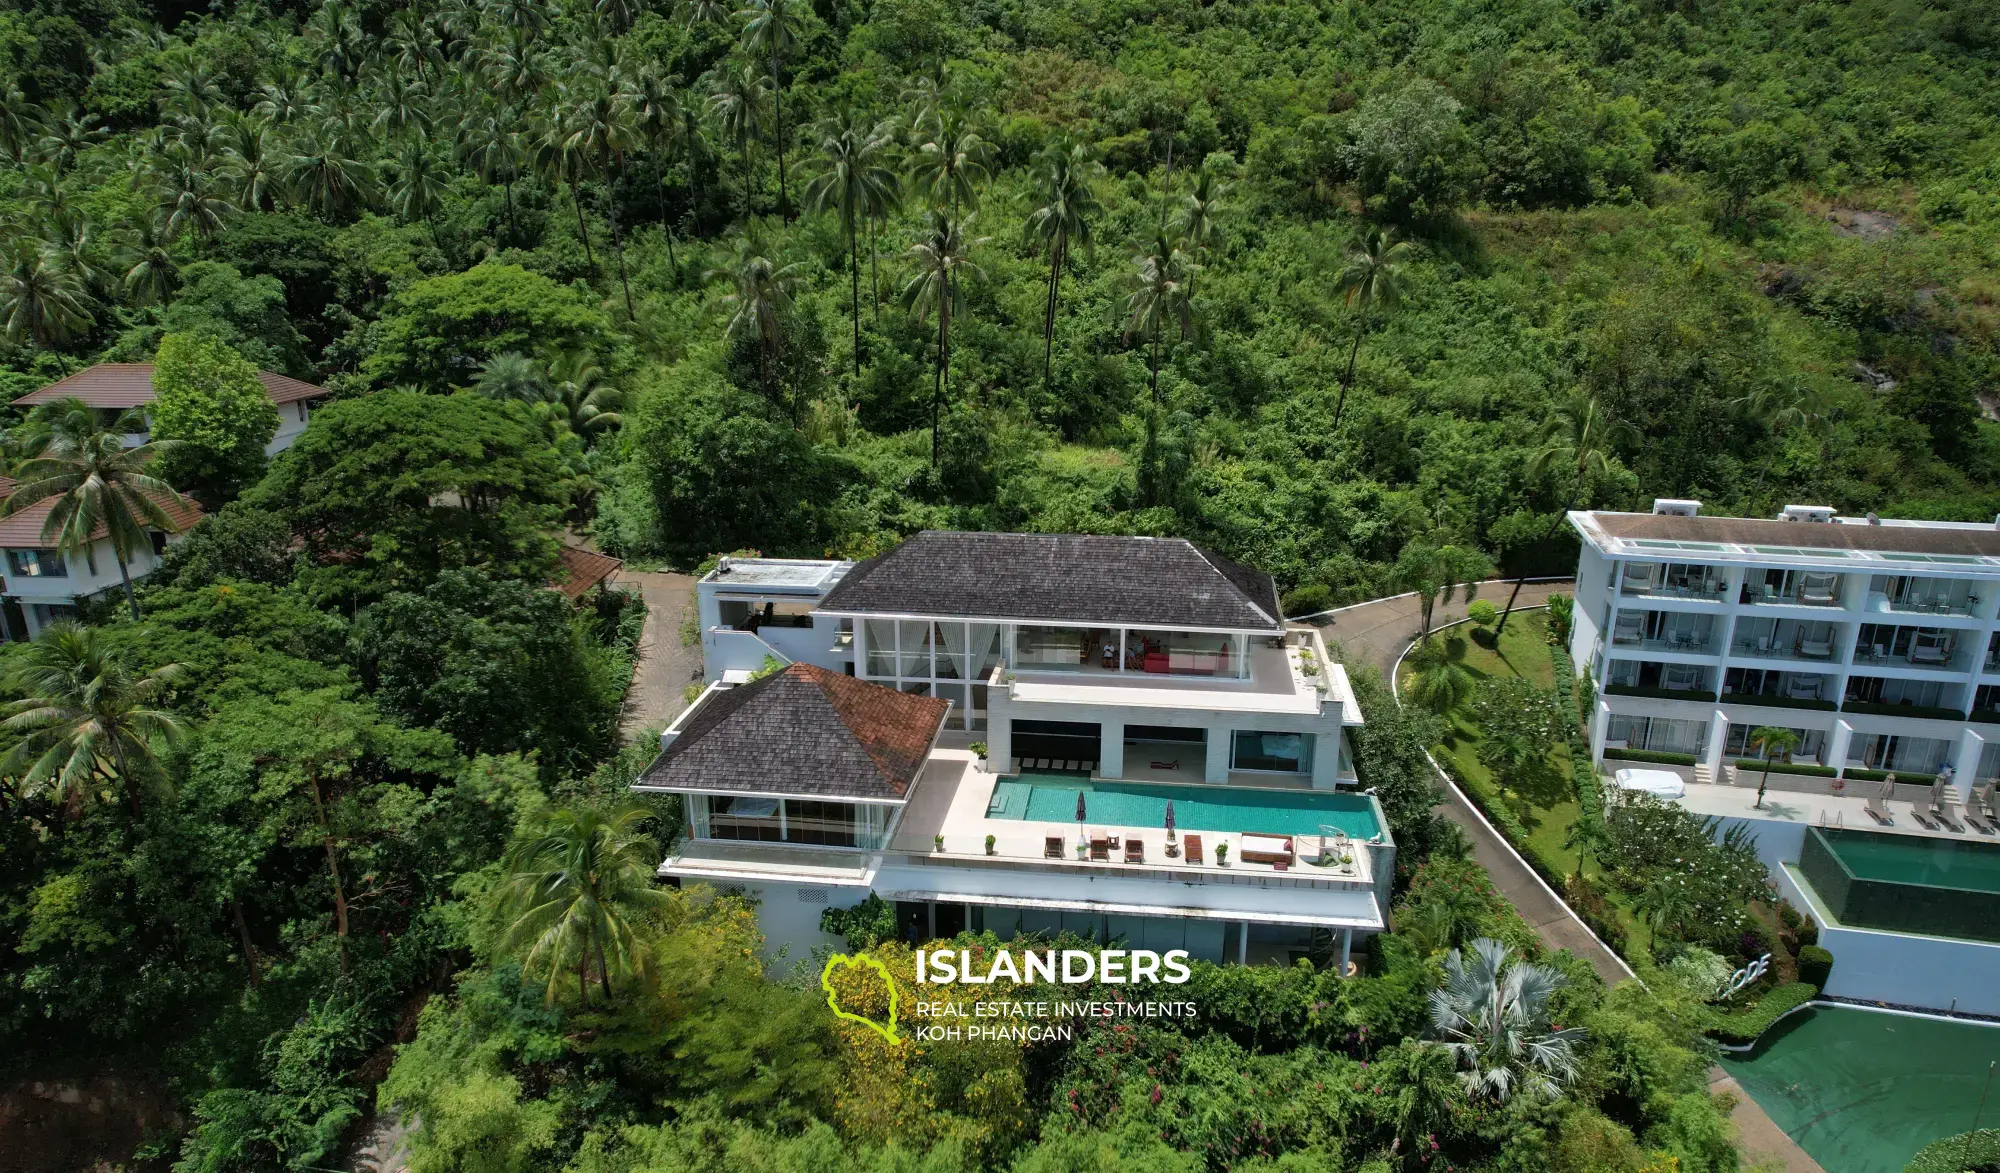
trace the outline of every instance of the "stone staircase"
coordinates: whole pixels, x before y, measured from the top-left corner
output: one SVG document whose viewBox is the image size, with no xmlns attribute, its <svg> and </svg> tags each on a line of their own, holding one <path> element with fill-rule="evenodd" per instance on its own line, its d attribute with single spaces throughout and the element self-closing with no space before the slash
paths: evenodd
<svg viewBox="0 0 2000 1173">
<path fill-rule="evenodd" d="M 1716 785 L 1717 781 L 1713 771 L 1704 763 L 1698 763 L 1693 767 L 1690 782 L 1697 785 Z M 1725 772 L 1730 768 L 1725 767 Z"/>
</svg>

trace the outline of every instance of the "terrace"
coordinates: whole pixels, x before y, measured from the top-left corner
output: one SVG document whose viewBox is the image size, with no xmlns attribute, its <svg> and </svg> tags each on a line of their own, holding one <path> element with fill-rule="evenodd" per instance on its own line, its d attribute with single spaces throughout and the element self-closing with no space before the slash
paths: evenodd
<svg viewBox="0 0 2000 1173">
<path fill-rule="evenodd" d="M 1328 702 L 1345 704 L 1352 698 L 1343 668 L 1328 657 L 1321 634 L 1315 629 L 1289 630 L 1281 646 L 1272 646 L 1277 637 L 1251 639 L 1242 657 L 1248 670 L 1243 677 L 1082 669 L 1049 671 L 1044 668 L 993 668 L 987 683 L 1017 701 L 1081 705 L 1154 706 L 1165 708 L 1196 708 L 1226 712 L 1260 712 L 1317 715 Z"/>
<path fill-rule="evenodd" d="M 1844 576 L 1828 571 L 1780 569 L 1751 570 L 1747 575 L 1740 594 L 1740 601 L 1745 604 L 1832 607 L 1840 607 L 1845 583 Z"/>
<path fill-rule="evenodd" d="M 1624 563 L 1620 592 L 1629 597 L 1694 600 L 1720 603 L 1727 591 L 1727 573 L 1722 567 L 1699 564 L 1663 562 L 1628 562 Z"/>
<path fill-rule="evenodd" d="M 1976 651 L 1976 641 L 1964 633 L 1946 628 L 1872 624 L 1860 624 L 1853 662 L 1858 665 L 1895 665 L 1961 675 L 1970 669 Z"/>
<path fill-rule="evenodd" d="M 1731 656 L 1784 661 L 1830 661 L 1836 659 L 1844 646 L 1846 629 L 1843 625 L 1819 621 L 1746 616 L 1736 622 L 1731 647 Z"/>
<path fill-rule="evenodd" d="M 1892 575 L 1878 575 L 1871 577 L 1867 608 L 1871 611 L 1966 617 L 1974 615 L 1979 610 L 1981 583 L 1971 580 Z"/>
</svg>

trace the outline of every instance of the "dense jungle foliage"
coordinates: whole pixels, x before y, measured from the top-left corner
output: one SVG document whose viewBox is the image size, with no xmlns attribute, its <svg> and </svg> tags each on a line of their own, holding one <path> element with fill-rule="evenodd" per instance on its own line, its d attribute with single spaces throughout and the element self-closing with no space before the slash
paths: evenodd
<svg viewBox="0 0 2000 1173">
<path fill-rule="evenodd" d="M 1403 843 L 1399 929 L 1369 950 L 1366 973 L 1201 968 L 1196 1022 L 1097 1027 L 1072 1044 L 890 1050 L 834 1025 L 794 959 L 766 960 L 739 898 L 648 886 L 675 812 L 620 804 L 646 738 L 621 745 L 618 714 L 642 611 L 615 593 L 577 607 L 546 589 L 565 530 L 627 557 L 688 566 L 720 550 L 864 557 L 925 526 L 1184 534 L 1277 574 L 1294 612 L 1382 592 L 1439 548 L 1516 573 L 1567 569 L 1561 510 L 1693 495 L 1718 512 L 1766 513 L 1791 500 L 1917 517 L 1984 519 L 2000 511 L 1994 424 L 2000 13 L 1981 0 L 1605 0 L 1294 2 L 824 0 L 150 4 L 129 0 L 14 0 L 0 11 L 0 400 L 99 361 L 158 361 L 157 449 L 121 450 L 85 413 L 12 411 L 0 457 L 24 479 L 99 457 L 143 499 L 158 476 L 211 513 L 140 588 L 7 653 L 0 867 L 0 1033 L 11 1078 L 123 1073 L 175 1107 L 135 1155 L 185 1173 L 328 1169 L 370 1149 L 426 1170 L 1735 1169 L 1727 1122 L 1707 1091 L 1701 977 L 1607 990 L 1572 957 L 1548 957 L 1430 815 L 1429 723 L 1363 675 L 1358 758 Z M 1540 976 L 1520 1030 L 1558 1062 L 1499 1094 L 1482 1063 L 1431 1043 L 1430 991 L 1483 965 L 1489 938 Z M 583 939 L 528 893 L 571 852 L 594 852 L 621 936 Z M 269 465 L 256 369 L 323 382 L 339 396 Z"/>
</svg>

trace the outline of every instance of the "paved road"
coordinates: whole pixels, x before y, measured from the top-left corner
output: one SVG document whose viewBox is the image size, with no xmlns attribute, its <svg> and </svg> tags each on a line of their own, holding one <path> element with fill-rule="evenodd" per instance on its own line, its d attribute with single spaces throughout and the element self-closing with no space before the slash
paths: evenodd
<svg viewBox="0 0 2000 1173">
<path fill-rule="evenodd" d="M 1631 978 L 1631 972 L 1579 922 L 1499 836 L 1454 790 L 1446 789 L 1438 811 L 1463 829 L 1472 843 L 1474 859 L 1490 874 L 1497 888 L 1535 929 L 1549 949 L 1566 949 L 1588 961 L 1609 986 Z M 1395 661 L 1417 636 L 1421 609 L 1414 595 L 1379 600 L 1312 619 L 1330 641 L 1337 641 L 1349 665 L 1373 665 L 1387 677 Z M 1710 1068 L 1710 1094 L 1729 1094 L 1735 1101 L 1732 1118 L 1737 1128 L 1737 1146 L 1747 1165 L 1793 1173 L 1825 1173 L 1721 1068 Z M 1523 584 L 1515 606 L 1541 606 L 1552 593 L 1569 593 L 1572 582 Z M 1504 607 L 1512 591 L 1512 582 L 1482 583 L 1477 596 Z M 1465 616 L 1466 599 L 1434 609 L 1433 626 Z"/>
<path fill-rule="evenodd" d="M 636 659 L 633 681 L 627 694 L 621 718 L 621 732 L 629 739 L 649 728 L 664 727 L 686 706 L 681 696 L 687 684 L 702 677 L 700 646 L 684 647 L 680 633 L 684 614 L 694 606 L 694 580 L 688 575 L 657 572 L 618 571 L 615 582 L 637 586 L 649 608 Z"/>
</svg>

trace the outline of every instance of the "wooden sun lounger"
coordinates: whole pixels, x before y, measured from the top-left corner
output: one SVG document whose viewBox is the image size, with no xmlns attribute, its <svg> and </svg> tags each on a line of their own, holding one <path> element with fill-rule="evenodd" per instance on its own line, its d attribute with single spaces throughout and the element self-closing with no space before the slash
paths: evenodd
<svg viewBox="0 0 2000 1173">
<path fill-rule="evenodd" d="M 1060 836 L 1047 836 L 1045 840 L 1045 858 L 1060 859 L 1064 857 L 1064 839 Z"/>
<path fill-rule="evenodd" d="M 1128 863 L 1144 863 L 1143 840 L 1135 837 L 1125 840 L 1124 847 L 1124 860 Z"/>
<path fill-rule="evenodd" d="M 1199 866 L 1203 863 L 1204 855 L 1202 837 L 1198 834 L 1189 834 L 1184 837 L 1185 846 L 1184 851 L 1184 862 L 1191 866 Z"/>
<path fill-rule="evenodd" d="M 1108 839 L 1103 837 L 1095 837 L 1090 840 L 1089 855 L 1092 862 L 1109 862 L 1110 843 Z"/>
</svg>

